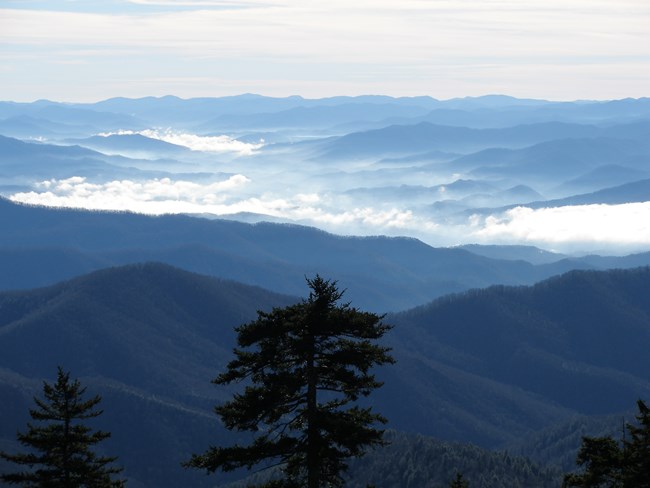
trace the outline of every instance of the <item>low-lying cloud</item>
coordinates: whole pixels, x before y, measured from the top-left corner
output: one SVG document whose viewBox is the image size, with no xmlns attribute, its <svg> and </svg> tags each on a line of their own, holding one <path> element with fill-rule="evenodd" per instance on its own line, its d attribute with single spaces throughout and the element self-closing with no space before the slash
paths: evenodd
<svg viewBox="0 0 650 488">
<path fill-rule="evenodd" d="M 82 208 L 97 210 L 127 210 L 151 214 L 179 213 L 195 211 L 206 206 L 219 205 L 228 200 L 230 192 L 247 184 L 250 180 L 242 174 L 236 174 L 225 180 L 204 184 L 180 180 L 176 181 L 166 178 L 142 181 L 116 180 L 103 183 L 91 183 L 86 178 L 77 176 L 60 180 L 53 179 L 36 183 L 34 191 L 16 193 L 10 197 L 12 201 L 48 206 Z"/>
<path fill-rule="evenodd" d="M 518 243 L 522 242 L 567 250 L 578 247 L 596 249 L 611 246 L 617 246 L 623 248 L 640 248 L 650 246 L 650 202 L 639 202 L 614 205 L 596 204 L 534 209 L 522 206 L 516 207 L 501 214 L 490 215 L 486 217 L 472 216 L 469 225 L 474 229 L 472 233 L 479 241 L 492 242 Z"/>
<path fill-rule="evenodd" d="M 53 179 L 37 183 L 33 191 L 13 194 L 10 199 L 16 202 L 57 207 L 69 207 L 99 210 L 126 210 L 153 215 L 177 213 L 228 215 L 240 213 L 254 213 L 320 227 L 330 231 L 351 234 L 403 234 L 411 230 L 424 228 L 433 229 L 435 224 L 416 218 L 411 211 L 396 209 L 377 209 L 367 206 L 363 207 L 341 208 L 335 205 L 336 199 L 314 193 L 299 193 L 291 195 L 280 195 L 271 193 L 249 194 L 246 188 L 251 180 L 239 173 L 225 180 L 208 184 L 203 184 L 187 181 L 174 181 L 168 178 L 143 181 L 117 180 L 104 183 L 93 183 L 82 177 L 75 177 L 59 180 Z"/>
<path fill-rule="evenodd" d="M 100 136 L 121 135 L 129 135 L 138 134 L 150 138 L 185 147 L 197 151 L 217 153 L 235 153 L 241 156 L 247 156 L 253 154 L 264 145 L 263 141 L 256 143 L 248 143 L 238 140 L 226 135 L 212 136 L 204 136 L 183 132 L 176 131 L 171 129 L 145 129 L 147 130 L 136 131 L 126 130 L 99 134 Z"/>
<path fill-rule="evenodd" d="M 71 207 L 102 210 L 126 210 L 155 215 L 173 213 L 226 215 L 250 213 L 311 225 L 339 234 L 358 235 L 382 234 L 415 236 L 434 246 L 445 246 L 469 243 L 496 244 L 528 244 L 562 252 L 583 251 L 620 253 L 644 250 L 650 245 L 650 202 L 615 205 L 588 205 L 533 209 L 521 206 L 496 214 L 470 216 L 463 222 L 445 223 L 411 209 L 376 205 L 355 206 L 340 200 L 335 193 L 279 193 L 255 191 L 254 183 L 241 173 L 224 180 L 204 184 L 166 178 L 141 181 L 119 180 L 102 183 L 93 183 L 82 177 L 44 181 L 37 184 L 33 191 L 12 194 L 11 201 L 58 207 Z"/>
</svg>

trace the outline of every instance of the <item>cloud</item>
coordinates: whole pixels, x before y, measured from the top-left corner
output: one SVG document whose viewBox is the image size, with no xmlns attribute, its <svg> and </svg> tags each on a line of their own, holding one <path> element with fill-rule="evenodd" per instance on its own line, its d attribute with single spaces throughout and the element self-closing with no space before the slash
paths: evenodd
<svg viewBox="0 0 650 488">
<path fill-rule="evenodd" d="M 9 197 L 14 201 L 48 206 L 82 208 L 101 210 L 128 210 L 151 214 L 195 212 L 204 207 L 219 205 L 228 200 L 231 191 L 238 189 L 251 181 L 243 175 L 237 174 L 225 180 L 202 185 L 197 183 L 182 180 L 174 181 L 168 178 L 156 179 L 139 182 L 127 180 L 116 180 L 104 183 L 90 183 L 86 178 L 77 176 L 61 180 L 53 179 L 37 183 L 35 191 L 17 193 Z"/>
<path fill-rule="evenodd" d="M 104 183 L 91 183 L 86 178 L 77 176 L 60 180 L 53 179 L 38 183 L 33 191 L 15 193 L 9 197 L 13 201 L 44 206 L 81 208 L 99 210 L 126 210 L 155 215 L 174 213 L 210 213 L 216 215 L 226 215 L 243 212 L 267 215 L 316 226 L 335 232 L 346 234 L 403 234 L 412 229 L 435 229 L 435 224 L 415 217 L 411 211 L 393 208 L 377 209 L 369 206 L 346 209 L 331 204 L 337 199 L 313 193 L 309 194 L 281 195 L 267 193 L 251 195 L 244 190 L 251 181 L 239 173 L 226 180 L 203 185 L 198 183 L 186 181 L 174 181 L 168 178 L 143 181 L 117 180 Z"/>
<path fill-rule="evenodd" d="M 614 205 L 599 204 L 535 209 L 520 206 L 509 210 L 501 214 L 480 217 L 476 215 L 470 217 L 469 226 L 472 235 L 480 241 L 489 242 L 519 243 L 524 242 L 549 247 L 568 249 L 578 247 L 596 249 L 609 246 L 640 248 L 650 246 L 650 202 Z"/>
<path fill-rule="evenodd" d="M 650 202 L 615 205 L 591 205 L 533 209 L 521 206 L 502 213 L 485 216 L 473 215 L 462 224 L 439 221 L 410 209 L 376 205 L 356 206 L 334 194 L 320 193 L 292 193 L 288 190 L 272 193 L 272 189 L 257 191 L 249 178 L 239 173 L 225 180 L 204 184 L 167 178 L 142 181 L 118 180 L 102 183 L 93 183 L 82 177 L 44 181 L 37 184 L 33 191 L 12 194 L 11 201 L 58 207 L 72 207 L 101 210 L 126 210 L 155 215 L 177 213 L 225 215 L 240 213 L 254 213 L 315 226 L 334 233 L 352 235 L 406 235 L 416 237 L 434 246 L 445 246 L 469 243 L 498 244 L 527 244 L 564 252 L 597 252 L 622 253 L 646 250 L 650 244 Z"/>
<path fill-rule="evenodd" d="M 327 95 L 346 86 L 348 94 L 372 91 L 393 94 L 430 94 L 437 97 L 474 95 L 494 91 L 519 95 L 573 98 L 602 94 L 598 98 L 647 95 L 649 49 L 650 2 L 633 0 L 485 0 L 481 1 L 401 0 L 307 2 L 294 0 L 244 2 L 245 8 L 229 8 L 237 2 L 198 0 L 139 0 L 140 9 L 131 13 L 1 9 L 0 60 L 6 62 L 16 54 L 38 58 L 16 72 L 5 84 L 13 90 L 6 97 L 21 89 L 33 91 L 31 81 L 37 69 L 41 90 L 32 97 L 51 96 L 51 90 L 67 88 L 71 100 L 90 84 L 95 87 L 96 98 L 134 93 L 143 79 L 175 77 L 226 79 L 229 86 L 265 93 L 274 92 Z M 67 57 L 72 47 L 84 46 L 89 52 L 84 59 L 90 67 L 62 74 L 45 65 L 52 60 Z M 201 96 L 223 89 L 219 83 L 187 86 L 182 84 L 164 87 L 167 91 L 184 90 L 177 95 Z M 152 82 L 136 94 L 158 93 L 161 87 Z M 131 83 L 117 84 L 115 77 L 127 78 Z M 147 6 L 170 6 L 168 11 Z M 105 53 L 118 53 L 109 61 Z M 61 85 L 52 82 L 64 78 Z"/>
<path fill-rule="evenodd" d="M 193 150 L 199 151 L 219 153 L 230 152 L 234 152 L 240 155 L 252 155 L 255 151 L 263 146 L 263 141 L 257 144 L 251 143 L 247 143 L 234 139 L 227 135 L 213 136 L 203 136 L 166 129 L 145 129 L 147 130 L 135 131 L 126 130 L 114 132 L 100 133 L 100 136 L 141 134 L 146 137 L 159 140 L 173 144 L 184 146 Z"/>
</svg>

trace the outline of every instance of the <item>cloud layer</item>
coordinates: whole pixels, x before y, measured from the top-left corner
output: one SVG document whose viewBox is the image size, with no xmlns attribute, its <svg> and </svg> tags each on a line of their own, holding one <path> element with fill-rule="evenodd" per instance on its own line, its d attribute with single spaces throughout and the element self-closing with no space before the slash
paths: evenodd
<svg viewBox="0 0 650 488">
<path fill-rule="evenodd" d="M 96 184 L 80 177 L 40 182 L 35 191 L 13 194 L 11 200 L 33 204 L 107 210 L 130 210 L 150 214 L 181 213 L 208 213 L 219 215 L 249 212 L 317 226 L 336 233 L 362 235 L 379 234 L 416 236 L 435 246 L 477 243 L 529 244 L 560 251 L 590 251 L 629 252 L 646 249 L 650 244 L 650 202 L 615 205 L 589 205 L 534 209 L 520 206 L 499 214 L 468 217 L 466 221 L 452 224 L 434 221 L 429 217 L 404 208 L 379 208 L 371 206 L 346 208 L 336 203 L 340 200 L 332 195 L 316 193 L 304 194 L 250 193 L 251 179 L 239 174 L 224 180 L 205 184 L 165 178 L 138 182 L 125 180 Z"/>
<path fill-rule="evenodd" d="M 167 129 L 148 129 L 140 131 L 133 131 L 127 130 L 115 132 L 98 134 L 102 136 L 139 134 L 149 138 L 158 140 L 186 147 L 192 150 L 207 152 L 222 153 L 236 153 L 240 155 L 252 155 L 255 151 L 264 146 L 263 141 L 257 144 L 243 142 L 226 135 L 214 136 L 202 136 L 194 134 Z"/>
<path fill-rule="evenodd" d="M 650 79 L 650 3 L 644 0 L 473 0 L 460 2 L 448 0 L 398 0 L 309 2 L 294 0 L 262 0 L 246 2 L 211 1 L 135 0 L 106 2 L 30 2 L 32 8 L 21 8 L 26 2 L 9 1 L 0 12 L 0 64 L 9 67 L 3 85 L 3 96 L 20 100 L 46 97 L 73 101 L 96 100 L 118 95 L 135 96 L 170 94 L 189 96 L 234 94 L 248 91 L 277 95 L 323 96 L 337 94 L 381 93 L 397 95 L 430 95 L 440 98 L 506 92 L 513 95 L 563 99 L 645 97 Z"/>
<path fill-rule="evenodd" d="M 543 244 L 547 247 L 572 248 L 602 246 L 600 247 L 614 246 L 643 248 L 650 245 L 650 202 L 613 205 L 597 204 L 535 209 L 524 207 L 516 207 L 500 215 L 492 215 L 483 218 L 471 217 L 470 221 L 475 230 L 473 234 L 482 240 L 488 242 L 500 241 L 505 242 L 526 242 L 534 244 Z"/>
</svg>

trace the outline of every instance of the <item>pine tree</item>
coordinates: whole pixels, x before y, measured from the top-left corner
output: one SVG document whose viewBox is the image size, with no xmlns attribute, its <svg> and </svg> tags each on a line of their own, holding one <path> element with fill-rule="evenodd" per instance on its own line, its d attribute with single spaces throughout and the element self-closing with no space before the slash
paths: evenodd
<svg viewBox="0 0 650 488">
<path fill-rule="evenodd" d="M 630 438 L 624 440 L 623 448 L 625 469 L 623 475 L 625 486 L 640 488 L 650 488 L 650 408 L 641 400 L 637 400 L 637 407 L 639 412 L 636 416 L 638 425 L 628 424 L 627 428 Z"/>
<path fill-rule="evenodd" d="M 0 452 L 1 458 L 30 468 L 23 471 L 0 475 L 1 481 L 26 487 L 78 488 L 104 488 L 124 486 L 124 481 L 111 481 L 111 475 L 121 472 L 122 468 L 107 466 L 117 459 L 113 457 L 98 456 L 91 450 L 92 446 L 110 437 L 110 432 L 94 431 L 79 421 L 99 416 L 103 411 L 94 409 L 101 400 L 98 395 L 85 401 L 82 397 L 87 389 L 77 380 L 71 381 L 68 373 L 58 367 L 57 380 L 53 386 L 44 381 L 43 388 L 44 399 L 34 398 L 37 408 L 29 410 L 31 418 L 40 424 L 28 423 L 27 433 L 18 433 L 17 438 L 19 442 L 30 449 L 29 453 L 11 454 Z"/>
<path fill-rule="evenodd" d="M 584 437 L 576 461 L 578 465 L 584 465 L 585 469 L 584 473 L 578 474 L 570 474 L 566 475 L 562 486 L 565 488 L 574 487 L 594 488 L 603 487 L 623 487 L 621 478 L 622 472 L 622 452 L 617 442 L 612 437 L 600 437 L 594 438 L 588 437 Z"/>
<path fill-rule="evenodd" d="M 464 479 L 463 475 L 460 473 L 456 473 L 456 475 L 454 479 L 450 482 L 449 487 L 452 488 L 469 488 L 469 483 L 468 481 Z"/>
<path fill-rule="evenodd" d="M 585 467 L 584 472 L 577 474 L 565 474 L 563 487 L 600 488 L 650 488 L 650 408 L 641 400 L 637 400 L 637 406 L 640 412 L 636 417 L 638 425 L 626 424 L 625 429 L 632 437 L 618 442 L 610 436 L 602 437 L 584 437 L 577 458 L 577 464 Z"/>
<path fill-rule="evenodd" d="M 213 381 L 218 386 L 247 380 L 243 393 L 236 394 L 233 399 L 215 409 L 227 429 L 255 432 L 255 440 L 248 446 L 212 447 L 202 455 L 194 455 L 186 465 L 191 467 L 227 471 L 243 467 L 281 465 L 284 479 L 261 485 L 269 487 L 340 487 L 344 483 L 341 475 L 347 468 L 347 458 L 362 456 L 367 447 L 382 444 L 383 430 L 375 429 L 375 424 L 387 421 L 369 407 L 363 408 L 354 403 L 361 397 L 365 397 L 381 385 L 369 371 L 374 366 L 393 362 L 388 349 L 375 343 L 390 327 L 382 323 L 382 317 L 338 303 L 343 294 L 335 283 L 317 277 L 306 281 L 311 291 L 308 299 L 291 306 L 273 309 L 270 313 L 258 312 L 257 320 L 237 327 L 239 347 L 234 350 L 236 358 L 228 364 L 227 370 Z"/>
</svg>

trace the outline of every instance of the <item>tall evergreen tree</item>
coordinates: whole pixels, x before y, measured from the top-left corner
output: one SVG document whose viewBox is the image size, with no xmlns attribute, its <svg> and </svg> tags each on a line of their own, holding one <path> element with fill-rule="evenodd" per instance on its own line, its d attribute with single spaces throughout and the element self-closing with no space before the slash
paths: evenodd
<svg viewBox="0 0 650 488">
<path fill-rule="evenodd" d="M 637 405 L 639 412 L 636 417 L 638 425 L 628 424 L 625 427 L 631 438 L 624 437 L 620 443 L 610 436 L 593 438 L 585 436 L 577 457 L 577 464 L 585 467 L 584 472 L 577 474 L 567 474 L 564 479 L 563 487 L 600 488 L 650 488 L 650 409 L 642 400 L 638 400 Z"/>
<path fill-rule="evenodd" d="M 11 454 L 0 452 L 0 457 L 11 462 L 30 468 L 23 471 L 0 475 L 0 480 L 6 483 L 19 484 L 25 487 L 72 488 L 104 488 L 125 486 L 122 480 L 112 480 L 111 475 L 121 472 L 121 468 L 108 466 L 116 460 L 116 457 L 97 456 L 90 448 L 110 436 L 110 432 L 94 431 L 79 421 L 99 416 L 103 411 L 94 409 L 101 400 L 98 395 L 86 400 L 82 398 L 86 390 L 78 380 L 70 380 L 69 373 L 58 367 L 57 380 L 53 386 L 44 381 L 43 388 L 44 399 L 34 398 L 36 409 L 30 409 L 30 417 L 39 424 L 28 423 L 27 433 L 18 433 L 17 438 L 19 442 L 30 449 L 29 453 Z"/>
<path fill-rule="evenodd" d="M 360 407 L 354 403 L 382 385 L 369 370 L 374 366 L 393 362 L 388 349 L 375 343 L 390 327 L 382 323 L 382 316 L 354 309 L 348 304 L 338 304 L 343 294 L 334 283 L 317 276 L 307 281 L 310 291 L 308 299 L 291 306 L 273 309 L 270 313 L 258 312 L 257 320 L 237 327 L 239 347 L 234 350 L 236 358 L 228 364 L 227 370 L 212 382 L 219 385 L 247 381 L 244 391 L 235 395 L 233 399 L 215 409 L 228 429 L 255 432 L 254 441 L 248 446 L 211 447 L 203 455 L 194 455 L 186 466 L 215 470 L 229 471 L 243 467 L 281 465 L 284 478 L 262 485 L 269 487 L 340 487 L 344 483 L 341 475 L 347 468 L 347 458 L 361 456 L 367 447 L 382 444 L 383 431 L 374 426 L 387 421 L 369 407 Z"/>
<path fill-rule="evenodd" d="M 636 415 L 637 425 L 631 424 L 627 424 L 627 430 L 629 434 L 629 438 L 624 439 L 623 447 L 624 463 L 625 468 L 623 473 L 625 486 L 640 488 L 650 488 L 650 407 L 641 400 L 637 400 L 637 407 L 640 412 Z"/>
<path fill-rule="evenodd" d="M 463 478 L 465 477 L 460 473 L 456 473 L 456 475 L 454 479 L 450 482 L 449 487 L 450 488 L 469 488 L 469 482 Z"/>
</svg>

